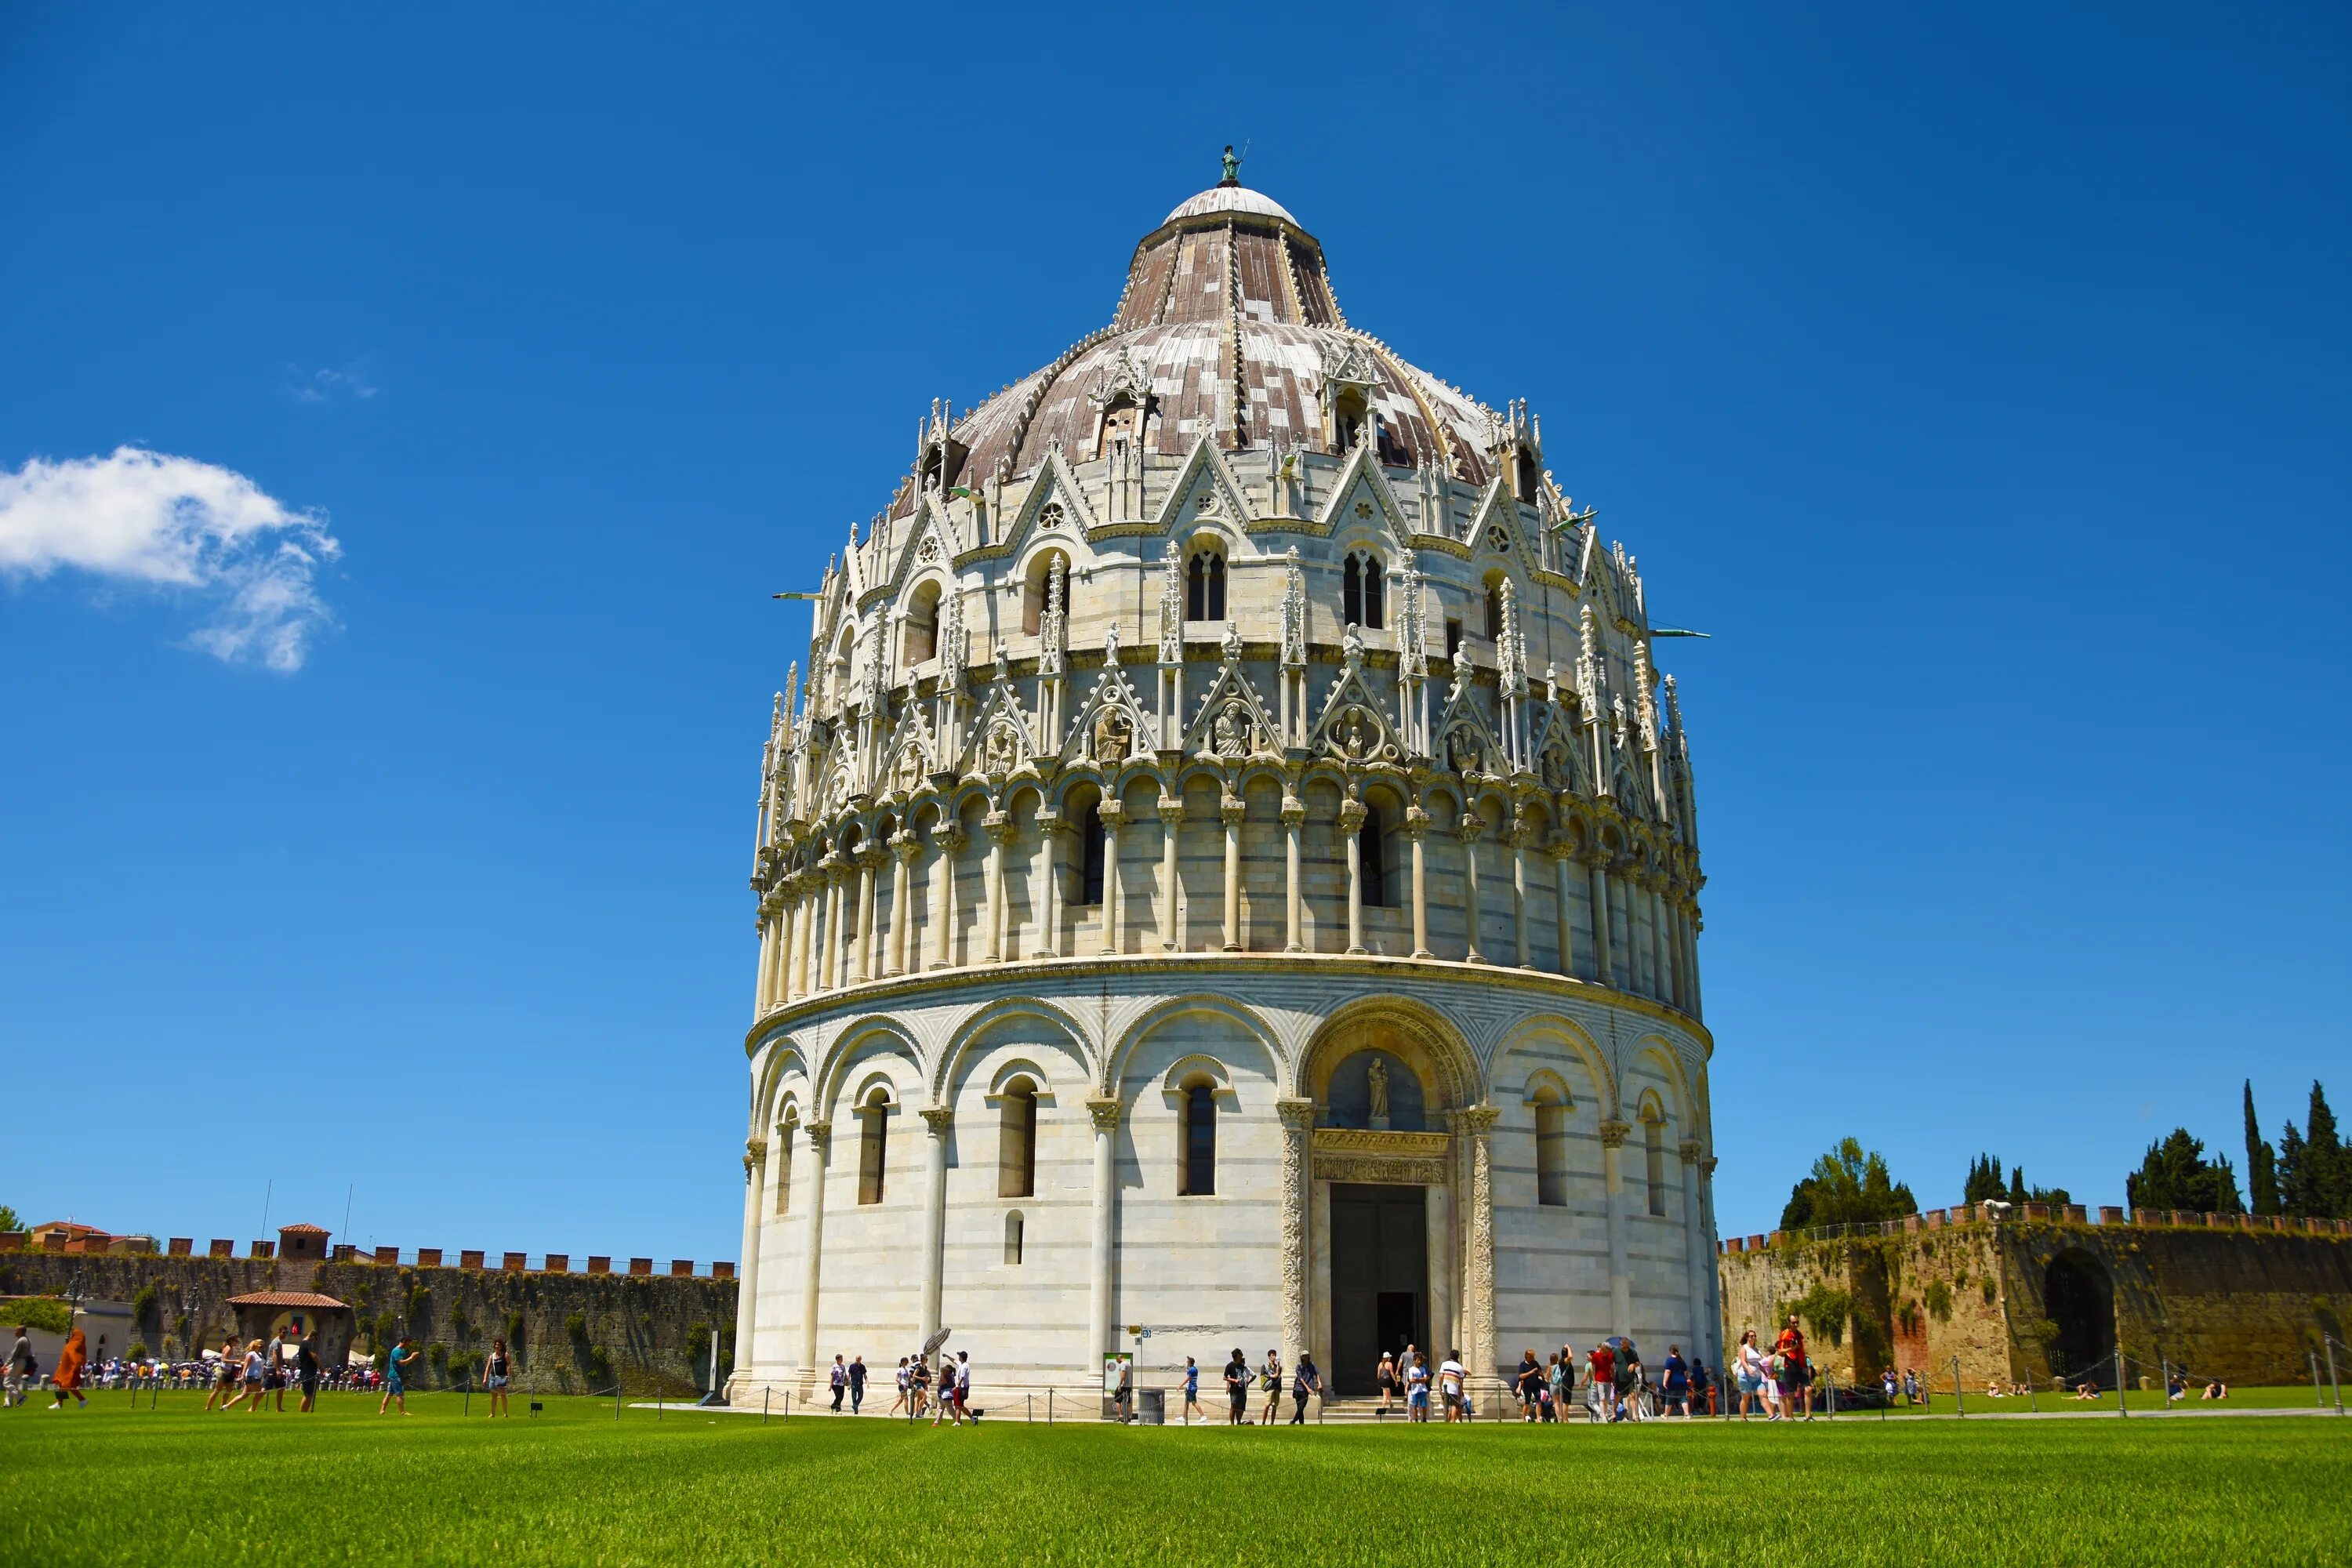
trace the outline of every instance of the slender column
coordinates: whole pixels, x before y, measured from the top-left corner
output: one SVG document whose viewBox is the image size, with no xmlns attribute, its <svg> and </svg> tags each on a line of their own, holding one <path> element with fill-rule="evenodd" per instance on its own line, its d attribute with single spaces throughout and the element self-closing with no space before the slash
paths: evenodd
<svg viewBox="0 0 2352 1568">
<path fill-rule="evenodd" d="M 819 944 L 816 990 L 828 992 L 837 988 L 838 981 L 834 961 L 838 944 L 845 858 L 836 851 L 827 855 L 822 864 L 825 878 L 825 900 L 824 924 Z"/>
<path fill-rule="evenodd" d="M 830 1121 L 814 1121 L 806 1128 L 812 1171 L 807 1184 L 806 1225 L 802 1294 L 800 1365 L 804 1390 L 812 1385 L 817 1370 L 819 1294 L 826 1178 L 832 1127 Z"/>
<path fill-rule="evenodd" d="M 1283 1098 L 1275 1102 L 1284 1129 L 1281 1236 L 1282 1256 L 1281 1347 L 1285 1366 L 1296 1366 L 1307 1348 L 1307 1319 L 1310 1237 L 1308 1229 L 1309 1149 L 1316 1103 L 1307 1098 Z"/>
<path fill-rule="evenodd" d="M 1181 796 L 1163 793 L 1159 801 L 1158 811 L 1162 826 L 1162 880 L 1160 930 L 1163 950 L 1172 952 L 1183 951 L 1184 940 L 1178 861 L 1179 836 L 1184 810 Z"/>
<path fill-rule="evenodd" d="M 793 956 L 801 920 L 801 911 L 796 889 L 788 879 L 779 884 L 778 953 L 772 994 L 775 1006 L 782 1005 L 790 1000 L 793 979 Z"/>
<path fill-rule="evenodd" d="M 808 977 L 809 955 L 815 923 L 816 907 L 807 874 L 795 874 L 791 885 L 791 893 L 793 902 L 793 944 L 788 953 L 786 984 L 788 1000 L 804 996 L 811 993 Z"/>
<path fill-rule="evenodd" d="M 990 843 L 986 871 L 985 958 L 990 963 L 1003 962 L 1006 927 L 1004 866 L 1006 849 L 1016 831 L 1009 814 L 992 810 L 982 821 Z"/>
<path fill-rule="evenodd" d="M 1224 829 L 1223 885 L 1223 951 L 1232 952 L 1241 951 L 1241 889 L 1240 868 L 1241 830 L 1245 816 L 1245 803 L 1240 798 L 1227 794 L 1221 796 L 1220 816 Z"/>
<path fill-rule="evenodd" d="M 1607 1236 L 1612 1333 L 1629 1332 L 1631 1313 L 1627 1247 L 1627 1220 L 1622 1175 L 1622 1149 L 1631 1127 L 1624 1122 L 1612 1121 L 1601 1123 L 1607 1208 Z"/>
<path fill-rule="evenodd" d="M 1044 886 L 1042 894 L 1033 897 L 1032 903 L 1041 925 L 1041 936 L 1034 957 L 1053 958 L 1060 955 L 1061 903 L 1059 854 L 1061 838 L 1066 825 L 1058 813 L 1048 808 L 1038 811 L 1037 825 L 1043 844 L 1044 866 Z"/>
<path fill-rule="evenodd" d="M 1692 1314 L 1692 1336 L 1696 1354 L 1706 1356 L 1716 1334 L 1708 1332 L 1706 1320 L 1714 1258 L 1713 1244 L 1706 1230 L 1704 1206 L 1700 1190 L 1702 1145 L 1695 1139 L 1679 1144 L 1684 1192 L 1688 1294 Z"/>
<path fill-rule="evenodd" d="M 1103 912 L 1101 922 L 1101 952 L 1114 955 L 1121 952 L 1122 896 L 1119 862 L 1122 828 L 1127 819 L 1122 803 L 1115 799 L 1107 799 L 1098 804 L 1097 812 L 1105 835 Z"/>
<path fill-rule="evenodd" d="M 734 1377 L 742 1377 L 757 1361 L 755 1342 L 757 1281 L 762 1226 L 761 1211 L 768 1142 L 762 1138 L 748 1140 L 743 1159 L 745 1176 L 744 1220 L 736 1321 L 740 1330 Z"/>
<path fill-rule="evenodd" d="M 1410 870 L 1413 958 L 1428 958 L 1433 956 L 1428 943 L 1425 854 L 1424 842 L 1431 822 L 1430 815 L 1416 805 L 1407 811 L 1404 826 L 1410 846 Z"/>
<path fill-rule="evenodd" d="M 1475 1376 L 1490 1379 L 1497 1375 L 1496 1332 L 1494 1205 L 1491 1132 L 1499 1114 L 1497 1108 L 1483 1105 L 1469 1107 L 1456 1113 L 1456 1125 L 1469 1136 L 1472 1164 L 1465 1312 L 1470 1373 Z"/>
<path fill-rule="evenodd" d="M 892 917 L 886 972 L 893 976 L 907 973 L 908 966 L 908 940 L 911 924 L 912 863 L 919 852 L 920 845 L 911 831 L 903 829 L 891 837 L 888 847 L 894 858 Z"/>
<path fill-rule="evenodd" d="M 1122 1106 L 1117 1098 L 1092 1098 L 1087 1103 L 1093 1125 L 1094 1182 L 1089 1280 L 1090 1289 L 1088 1325 L 1089 1343 L 1084 1362 L 1089 1381 L 1101 1375 L 1102 1357 L 1112 1346 L 1112 1269 L 1116 1197 L 1116 1139 Z"/>
<path fill-rule="evenodd" d="M 1592 912 L 1596 972 L 1596 979 L 1604 985 L 1614 985 L 1612 960 L 1611 923 L 1605 868 L 1606 856 L 1597 851 L 1586 857 L 1589 893 Z"/>
<path fill-rule="evenodd" d="M 1513 883 L 1512 900 L 1516 936 L 1517 965 L 1522 969 L 1532 968 L 1530 953 L 1529 918 L 1528 907 L 1526 850 L 1530 830 L 1525 827 L 1517 827 L 1511 834 Z"/>
<path fill-rule="evenodd" d="M 1465 811 L 1456 829 L 1465 855 L 1465 916 L 1467 935 L 1466 962 L 1485 963 L 1478 947 L 1478 938 L 1481 921 L 1480 892 L 1475 842 L 1485 825 L 1482 818 L 1474 811 Z"/>
<path fill-rule="evenodd" d="M 1703 995 L 1696 942 L 1704 923 L 1695 900 L 1686 908 L 1683 930 L 1688 996 L 1685 1010 L 1694 1019 L 1703 1020 Z"/>
<path fill-rule="evenodd" d="M 875 950 L 877 868 L 887 852 L 881 844 L 869 840 L 860 845 L 856 857 L 858 868 L 856 930 L 850 957 L 851 983 L 862 983 L 879 972 Z"/>
<path fill-rule="evenodd" d="M 1303 899 L 1300 877 L 1300 837 L 1304 816 L 1304 805 L 1297 797 L 1286 795 L 1281 803 L 1280 818 L 1285 832 L 1286 863 L 1286 952 L 1303 952 Z"/>
<path fill-rule="evenodd" d="M 939 885 L 939 917 L 937 924 L 933 969 L 951 968 L 955 960 L 957 857 L 967 840 L 959 825 L 951 821 L 934 831 L 933 838 L 938 853 L 933 875 Z"/>
<path fill-rule="evenodd" d="M 1713 1261 L 1717 1245 L 1717 1226 L 1712 1200 L 1712 1177 L 1717 1165 L 1717 1158 L 1710 1156 L 1702 1159 L 1697 1165 L 1702 1246 L 1706 1255 L 1705 1272 L 1706 1298 L 1706 1331 L 1704 1338 L 1712 1365 L 1720 1365 L 1723 1360 L 1722 1313 L 1720 1275 Z"/>
<path fill-rule="evenodd" d="M 763 906 L 759 921 L 760 942 L 755 985 L 754 1018 L 763 1016 L 772 1005 L 774 967 L 778 944 L 778 921 L 772 909 Z"/>
<path fill-rule="evenodd" d="M 1657 997 L 1670 1004 L 1675 999 L 1671 955 L 1672 948 L 1669 909 L 1664 894 L 1664 884 L 1662 879 L 1653 878 L 1649 884 L 1649 901 L 1653 917 L 1652 937 L 1654 982 Z"/>
<path fill-rule="evenodd" d="M 946 1194 L 949 1144 L 953 1121 L 952 1108 L 934 1106 L 921 1110 L 927 1130 L 925 1218 L 920 1331 L 925 1342 L 940 1327 L 941 1316 Z"/>
<path fill-rule="evenodd" d="M 1347 870 L 1347 953 L 1360 954 L 1367 951 L 1362 939 L 1362 874 L 1360 830 L 1366 817 L 1366 809 L 1360 800 L 1350 799 L 1342 802 L 1337 823 L 1344 841 Z"/>
<path fill-rule="evenodd" d="M 1553 859 L 1557 918 L 1559 973 L 1571 977 L 1574 973 L 1572 930 L 1572 901 L 1570 868 L 1573 853 L 1572 846 L 1565 840 L 1555 840 L 1546 847 Z"/>
</svg>

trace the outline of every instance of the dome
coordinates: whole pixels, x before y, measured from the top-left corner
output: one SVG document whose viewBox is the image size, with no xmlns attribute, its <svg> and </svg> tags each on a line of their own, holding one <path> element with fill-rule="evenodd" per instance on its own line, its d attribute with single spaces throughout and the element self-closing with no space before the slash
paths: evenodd
<svg viewBox="0 0 2352 1568">
<path fill-rule="evenodd" d="M 1297 226 L 1296 218 L 1278 203 L 1259 192 L 1237 185 L 1221 185 L 1199 193 L 1172 210 L 1163 223 L 1173 223 L 1181 219 L 1223 213 L 1240 213 L 1279 219 Z"/>
<path fill-rule="evenodd" d="M 1321 247 L 1280 203 L 1246 186 L 1219 184 L 1187 199 L 1137 244 L 1111 322 L 1046 366 L 1015 382 L 966 415 L 953 431 L 966 456 L 960 473 L 972 482 L 1032 474 L 1055 442 L 1068 454 L 1091 451 L 1100 426 L 1102 392 L 1121 378 L 1147 392 L 1143 448 L 1150 456 L 1181 457 L 1204 433 L 1228 452 L 1267 447 L 1335 450 L 1337 424 L 1326 402 L 1352 386 L 1377 434 L 1381 463 L 1395 468 L 1428 468 L 1475 485 L 1493 477 L 1487 454 L 1496 413 L 1349 324 L 1338 303 Z"/>
</svg>

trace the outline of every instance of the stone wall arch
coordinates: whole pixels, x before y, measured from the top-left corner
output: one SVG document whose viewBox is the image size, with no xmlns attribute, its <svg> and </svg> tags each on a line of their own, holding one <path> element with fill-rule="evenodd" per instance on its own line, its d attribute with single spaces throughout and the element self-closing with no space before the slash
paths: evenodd
<svg viewBox="0 0 2352 1568">
<path fill-rule="evenodd" d="M 1265 1072 L 1278 1085 L 1286 1080 L 1286 1054 L 1276 1033 L 1253 1009 L 1220 995 L 1192 994 L 1167 999 L 1149 1010 L 1127 1027 L 1115 1051 L 1107 1059 L 1096 1083 L 1098 1092 L 1105 1097 L 1117 1096 L 1122 1078 L 1139 1048 L 1177 1020 L 1188 1016 L 1213 1016 L 1237 1026 L 1265 1052 Z"/>
<path fill-rule="evenodd" d="M 898 1058 L 918 1087 L 925 1082 L 924 1052 L 913 1035 L 894 1019 L 871 1016 L 846 1027 L 827 1054 L 814 1097 L 822 1120 L 832 1121 L 844 1107 L 844 1082 L 859 1064 L 881 1056 Z"/>
<path fill-rule="evenodd" d="M 956 1028 L 942 1053 L 929 1086 L 933 1104 L 950 1104 L 971 1064 L 990 1050 L 1007 1043 L 1024 1047 L 1046 1047 L 1061 1050 L 1070 1058 L 1078 1083 L 1096 1082 L 1096 1051 L 1086 1031 L 1069 1013 L 1049 1003 L 1026 997 L 1006 999 L 979 1009 Z M 1009 1042 L 1003 1035 L 1025 1021 L 1034 1028 Z"/>
<path fill-rule="evenodd" d="M 1499 1091 L 1526 1085 L 1525 1074 L 1544 1062 L 1544 1047 L 1548 1043 L 1562 1050 L 1585 1071 L 1589 1091 L 1574 1103 L 1597 1107 L 1604 1119 L 1614 1116 L 1617 1105 L 1617 1078 L 1606 1054 L 1583 1026 L 1562 1015 L 1541 1015 L 1523 1020 L 1508 1033 L 1494 1053 L 1492 1070 Z M 1563 1074 L 1572 1090 L 1577 1085 L 1574 1076 Z"/>
<path fill-rule="evenodd" d="M 1340 1061 L 1362 1048 L 1380 1048 L 1405 1062 L 1422 1078 L 1425 1104 L 1433 1114 L 1484 1103 L 1487 1081 L 1465 1037 L 1435 1010 L 1400 996 L 1363 997 L 1335 1009 L 1316 1030 L 1292 1069 L 1290 1093 L 1321 1102 L 1327 1098 L 1329 1075 Z"/>
</svg>

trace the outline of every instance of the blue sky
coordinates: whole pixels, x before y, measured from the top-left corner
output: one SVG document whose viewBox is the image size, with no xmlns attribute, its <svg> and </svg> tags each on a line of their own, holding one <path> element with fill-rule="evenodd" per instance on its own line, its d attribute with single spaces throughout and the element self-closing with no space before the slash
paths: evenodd
<svg viewBox="0 0 2352 1568">
<path fill-rule="evenodd" d="M 1725 1232 L 1766 1229 L 1812 1155 L 1849 1131 L 1885 1151 L 1924 1203 L 1951 1202 L 1979 1148 L 2096 1204 L 2175 1122 L 2235 1152 L 2242 1076 L 2274 1126 L 2345 1062 L 2347 383 L 2352 356 L 2352 25 L 2340 8 L 1666 9 L 1355 7 L 1329 26 L 1210 6 L 1052 14 L 901 6 L 733 12 L 12 6 L 0 18 L 0 1024 L 13 1089 L 0 1202 L 202 1239 L 304 1216 L 372 1242 L 732 1258 L 754 943 L 744 879 L 767 700 L 806 636 L 804 610 L 778 605 L 893 489 L 930 397 L 971 404 L 1108 320 L 1131 243 L 1247 140 L 1247 175 L 1323 239 L 1349 318 L 1485 400 L 1531 399 L 1561 482 L 1640 557 L 1657 617 L 1715 634 L 1664 648 L 1694 732 L 1708 877 L 1704 948 Z M 141 532 L 155 487 L 211 497 L 228 533 Z"/>
</svg>

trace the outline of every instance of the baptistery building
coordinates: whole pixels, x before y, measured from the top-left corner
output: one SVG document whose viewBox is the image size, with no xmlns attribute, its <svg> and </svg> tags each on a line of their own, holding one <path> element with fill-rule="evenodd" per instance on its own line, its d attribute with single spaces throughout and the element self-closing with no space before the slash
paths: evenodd
<svg viewBox="0 0 2352 1568">
<path fill-rule="evenodd" d="M 1475 1374 L 1498 1375 L 1523 1350 L 1630 1332 L 1648 1351 L 1718 1352 L 1696 799 L 1674 679 L 1658 671 L 1642 576 L 1555 482 L 1538 419 L 1522 402 L 1483 405 L 1348 321 L 1319 244 L 1280 204 L 1231 180 L 1181 204 L 1136 245 L 1109 323 L 967 412 L 933 403 L 888 502 L 824 568 L 807 665 L 788 674 L 764 745 L 752 878 L 758 938 L 734 1397 L 807 1388 L 838 1353 L 887 1364 L 946 1325 L 998 1388 L 1091 1385 L 1122 1352 L 1157 1382 L 1192 1354 L 1213 1372 L 1231 1347 L 1313 1353 L 1337 1393 L 1367 1390 L 1381 1350 L 1460 1348 Z"/>
</svg>

